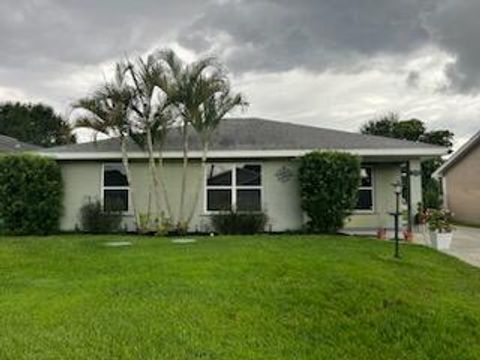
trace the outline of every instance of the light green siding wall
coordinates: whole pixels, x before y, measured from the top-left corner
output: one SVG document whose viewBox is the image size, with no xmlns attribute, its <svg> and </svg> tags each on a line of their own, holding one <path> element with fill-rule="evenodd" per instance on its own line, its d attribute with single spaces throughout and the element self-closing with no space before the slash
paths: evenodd
<svg viewBox="0 0 480 360">
<path fill-rule="evenodd" d="M 376 229 L 382 227 L 393 228 L 394 224 L 393 218 L 388 212 L 395 212 L 395 200 L 394 189 L 392 184 L 400 180 L 401 175 L 400 166 L 393 164 L 378 164 L 373 165 L 374 187 L 374 211 L 370 213 L 355 213 L 346 221 L 345 228 L 350 229 Z"/>
<path fill-rule="evenodd" d="M 101 199 L 102 195 L 102 180 L 103 162 L 83 161 L 76 161 L 74 162 L 60 162 L 65 185 L 64 212 L 61 222 L 61 229 L 67 231 L 73 230 L 79 226 L 79 210 L 83 204 L 90 200 Z M 154 209 L 153 199 L 150 194 L 151 190 L 150 177 L 146 162 L 133 162 L 130 164 L 133 180 L 133 193 L 135 195 L 138 211 L 145 214 L 149 208 Z M 180 186 L 182 174 L 181 162 L 169 162 L 166 166 L 165 175 L 165 179 L 173 212 L 176 216 L 178 213 L 178 208 L 180 192 Z M 191 209 L 193 201 L 194 189 L 192 182 L 198 183 L 197 177 L 199 176 L 201 168 L 198 163 L 190 165 L 188 173 L 189 179 L 189 186 L 187 187 L 186 208 Z M 134 223 L 133 214 L 129 213 L 124 216 L 124 227 L 131 230 L 134 230 Z M 197 216 L 194 222 L 194 226 L 198 226 L 199 217 Z"/>
<path fill-rule="evenodd" d="M 101 164 L 94 162 L 60 162 L 64 184 L 64 212 L 60 226 L 62 230 L 69 231 L 75 230 L 78 224 L 79 210 L 83 203 L 88 201 L 89 197 L 92 200 L 96 198 L 100 199 L 101 193 Z"/>
<path fill-rule="evenodd" d="M 270 219 L 266 230 L 274 231 L 297 230 L 302 227 L 304 218 L 301 210 L 297 178 L 297 163 L 293 160 L 269 160 L 255 163 L 262 163 L 263 205 Z M 62 230 L 73 230 L 79 226 L 79 212 L 81 205 L 90 199 L 101 198 L 102 162 L 82 161 L 74 162 L 60 162 L 65 182 L 65 211 L 61 223 Z M 353 214 L 346 224 L 346 228 L 372 229 L 380 227 L 391 227 L 393 222 L 387 212 L 394 211 L 394 197 L 391 184 L 400 177 L 400 170 L 398 165 L 379 164 L 374 166 L 375 200 L 375 211 L 371 214 Z M 140 212 L 147 212 L 149 204 L 154 208 L 153 200 L 150 196 L 150 178 L 146 162 L 133 162 L 131 166 L 134 185 L 133 188 Z M 170 201 L 175 217 L 178 213 L 182 167 L 180 161 L 170 162 L 165 163 L 164 174 Z M 202 185 L 200 198 L 190 230 L 203 231 L 209 231 L 209 218 L 204 211 L 205 193 L 202 174 Z M 189 166 L 186 202 L 186 209 L 191 209 L 201 170 L 200 164 L 196 162 Z M 125 215 L 124 226 L 133 230 L 133 215 Z"/>
<path fill-rule="evenodd" d="M 298 163 L 292 160 L 290 161 L 271 161 L 265 162 L 263 167 L 264 183 L 264 204 L 270 220 L 268 225 L 270 230 L 274 231 L 297 230 L 301 228 L 303 223 L 303 215 L 301 209 L 299 187 L 297 177 Z"/>
</svg>

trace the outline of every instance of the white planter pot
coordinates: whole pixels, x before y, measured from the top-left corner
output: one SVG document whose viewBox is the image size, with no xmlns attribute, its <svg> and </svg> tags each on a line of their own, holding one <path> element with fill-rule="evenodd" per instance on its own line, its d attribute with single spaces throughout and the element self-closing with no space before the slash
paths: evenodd
<svg viewBox="0 0 480 360">
<path fill-rule="evenodd" d="M 453 232 L 443 233 L 441 233 L 437 231 L 431 231 L 430 234 L 431 243 L 434 248 L 438 250 L 440 250 L 449 249 L 452 241 L 453 236 Z"/>
</svg>

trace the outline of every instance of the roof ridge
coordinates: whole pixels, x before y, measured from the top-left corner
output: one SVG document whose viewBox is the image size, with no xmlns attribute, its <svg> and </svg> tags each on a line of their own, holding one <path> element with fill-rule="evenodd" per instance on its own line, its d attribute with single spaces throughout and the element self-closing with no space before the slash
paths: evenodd
<svg viewBox="0 0 480 360">
<path fill-rule="evenodd" d="M 231 120 L 240 121 L 249 120 L 253 120 L 272 123 L 289 125 L 297 127 L 301 127 L 311 129 L 326 131 L 359 136 L 375 138 L 385 140 L 400 142 L 407 144 L 420 144 L 428 146 L 426 147 L 438 148 L 442 148 L 442 146 L 427 143 L 419 141 L 415 141 L 409 140 L 390 137 L 378 135 L 368 134 L 364 134 L 360 132 L 349 131 L 345 130 L 335 129 L 311 125 L 294 123 L 289 121 L 283 121 L 263 118 L 257 117 L 252 117 L 242 118 L 236 117 L 238 118 L 226 118 L 223 120 Z"/>
</svg>

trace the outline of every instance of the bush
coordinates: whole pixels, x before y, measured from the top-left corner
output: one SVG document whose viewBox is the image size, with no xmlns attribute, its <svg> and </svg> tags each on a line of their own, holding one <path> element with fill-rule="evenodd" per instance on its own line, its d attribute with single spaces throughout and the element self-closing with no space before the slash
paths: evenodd
<svg viewBox="0 0 480 360">
<path fill-rule="evenodd" d="M 256 234 L 264 231 L 268 218 L 265 213 L 257 212 L 242 212 L 230 211 L 216 214 L 211 216 L 211 223 L 215 231 L 220 234 Z"/>
<path fill-rule="evenodd" d="M 441 186 L 438 180 L 431 178 L 422 183 L 423 193 L 423 201 L 425 208 L 436 209 L 441 209 L 442 204 Z"/>
<path fill-rule="evenodd" d="M 122 219 L 122 214 L 119 212 L 104 211 L 101 202 L 97 200 L 84 204 L 80 210 L 80 214 L 81 230 L 90 233 L 110 233 L 119 231 Z"/>
<path fill-rule="evenodd" d="M 0 219 L 2 232 L 17 235 L 45 235 L 58 231 L 60 217 L 62 213 L 63 183 L 60 168 L 54 160 L 44 157 L 29 155 L 7 155 L 0 157 Z"/>
<path fill-rule="evenodd" d="M 299 172 L 299 177 L 302 209 L 306 212 L 309 217 L 308 230 L 313 232 L 332 233 L 343 227 L 345 218 L 351 213 L 356 204 L 358 189 L 360 182 L 360 161 L 358 157 L 350 154 L 334 152 L 313 152 L 302 157 Z"/>
</svg>

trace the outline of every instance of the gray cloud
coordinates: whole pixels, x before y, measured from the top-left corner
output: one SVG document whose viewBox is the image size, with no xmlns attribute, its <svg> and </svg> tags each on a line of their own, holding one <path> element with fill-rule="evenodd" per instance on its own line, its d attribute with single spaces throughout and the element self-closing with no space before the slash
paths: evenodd
<svg viewBox="0 0 480 360">
<path fill-rule="evenodd" d="M 217 52 L 227 59 L 230 66 L 237 72 L 252 71 L 274 72 L 302 68 L 318 72 L 328 70 L 334 71 L 353 72 L 376 66 L 373 58 L 385 56 L 409 57 L 413 51 L 426 46 L 436 46 L 455 56 L 457 60 L 444 69 L 451 82 L 451 90 L 466 92 L 480 90 L 480 73 L 477 68 L 480 63 L 480 42 L 477 37 L 480 32 L 480 0 L 324 0 L 320 1 L 310 0 L 293 1 L 283 0 L 232 0 L 213 6 L 182 32 L 180 42 L 196 51 Z M 406 79 L 410 84 L 416 84 L 411 77 Z"/>
<path fill-rule="evenodd" d="M 73 0 L 3 0 L 0 4 L 0 44 L 3 64 L 34 64 L 38 61 L 57 61 L 90 64 L 100 62 L 130 50 L 143 51 L 160 39 L 173 29 L 187 23 L 201 8 L 201 3 L 194 0 L 180 2 L 173 0 L 162 1 L 148 0 L 141 1 L 111 0 L 100 1 L 90 0 L 77 1 Z"/>
<path fill-rule="evenodd" d="M 281 71 L 302 67 L 313 70 L 324 70 L 328 68 L 355 70 L 359 62 L 367 62 L 370 56 L 408 53 L 426 43 L 430 36 L 423 23 L 422 15 L 433 11 L 438 0 L 390 0 L 374 1 L 326 0 L 322 1 L 308 0 L 298 1 L 276 0 L 255 0 L 251 1 L 228 1 L 205 12 L 203 16 L 183 32 L 181 42 L 197 51 L 214 50 L 224 51 L 232 67 L 239 71 L 257 70 L 264 71 Z M 218 44 L 226 38 L 224 49 L 218 49 Z"/>
<path fill-rule="evenodd" d="M 456 61 L 446 68 L 446 72 L 452 82 L 453 90 L 468 92 L 478 91 L 480 86 L 480 73 L 479 69 L 480 59 L 480 43 L 479 39 L 480 29 L 480 1 L 476 0 L 450 0 L 444 2 L 432 13 L 427 16 L 425 22 L 428 27 L 432 40 L 455 57 Z"/>
<path fill-rule="evenodd" d="M 432 44 L 441 47 L 456 57 L 456 61 L 445 69 L 455 91 L 476 91 L 480 85 L 480 74 L 477 70 L 480 59 L 480 43 L 476 38 L 480 28 L 477 17 L 480 12 L 480 2 L 476 0 L 261 0 L 157 1 L 96 0 L 3 0 L 0 4 L 0 46 L 1 52 L 0 75 L 3 69 L 16 79 L 26 67 L 46 76 L 52 76 L 61 69 L 67 71 L 79 66 L 89 66 L 120 57 L 127 53 L 141 53 L 166 39 L 174 39 L 177 33 L 181 44 L 198 52 L 207 51 L 219 53 L 237 73 L 252 71 L 278 72 L 301 68 L 317 72 L 328 70 L 353 73 L 377 66 L 375 59 L 384 56 L 407 58 L 416 49 Z M 7 75 L 0 79 L 4 85 L 9 85 Z M 412 78 L 406 78 L 413 85 Z"/>
<path fill-rule="evenodd" d="M 315 119 L 328 119 L 328 123 L 318 125 L 348 128 L 353 116 L 362 121 L 372 115 L 372 111 L 403 110 L 440 126 L 453 126 L 465 138 L 475 124 L 470 119 L 480 116 L 480 70 L 480 42 L 476 39 L 480 31 L 480 0 L 161 0 L 1 0 L 0 5 L 0 99 L 39 100 L 55 105 L 59 111 L 64 112 L 72 100 L 87 93 L 96 82 L 101 81 L 105 66 L 127 54 L 132 55 L 140 54 L 156 46 L 177 43 L 196 52 L 218 53 L 234 72 L 236 82 L 250 97 L 252 115 L 261 115 L 314 123 Z M 449 86 L 450 92 L 438 91 Z"/>
<path fill-rule="evenodd" d="M 99 66 L 103 63 L 121 58 L 126 54 L 134 56 L 143 52 L 172 35 L 178 28 L 191 22 L 204 6 L 203 2 L 192 0 L 183 1 L 169 0 L 160 1 L 152 0 L 135 1 L 119 0 L 20 0 L 1 0 L 0 5 L 0 88 L 13 89 L 21 89 L 22 97 L 34 101 L 42 100 L 64 107 L 74 98 L 87 91 L 85 79 L 71 80 L 73 74 L 84 74 L 86 70 L 94 73 L 98 82 L 102 80 L 102 71 Z"/>
</svg>

